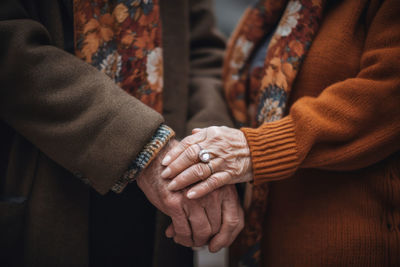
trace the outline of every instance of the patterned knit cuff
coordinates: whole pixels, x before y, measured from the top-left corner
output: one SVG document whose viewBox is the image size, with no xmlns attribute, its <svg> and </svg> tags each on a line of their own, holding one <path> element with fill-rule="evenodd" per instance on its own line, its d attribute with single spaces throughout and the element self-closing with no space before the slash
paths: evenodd
<svg viewBox="0 0 400 267">
<path fill-rule="evenodd" d="M 263 124 L 258 128 L 241 128 L 241 130 L 245 135 L 250 149 L 251 155 L 254 178 L 254 184 L 258 185 L 267 182 L 287 178 L 294 174 L 299 166 L 299 161 L 297 153 L 297 148 L 294 129 L 294 124 L 290 116 L 288 116 L 280 120 Z"/>
<path fill-rule="evenodd" d="M 148 144 L 144 148 L 138 155 L 129 168 L 111 189 L 114 193 L 121 193 L 128 183 L 135 181 L 136 178 L 140 171 L 147 167 L 156 156 L 158 153 L 168 142 L 175 134 L 175 133 L 171 128 L 166 125 L 162 124 L 158 128 Z"/>
</svg>

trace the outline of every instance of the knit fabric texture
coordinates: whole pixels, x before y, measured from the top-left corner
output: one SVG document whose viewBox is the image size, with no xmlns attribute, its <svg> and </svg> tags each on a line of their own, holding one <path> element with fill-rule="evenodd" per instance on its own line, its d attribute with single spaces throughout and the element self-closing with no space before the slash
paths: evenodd
<svg viewBox="0 0 400 267">
<path fill-rule="evenodd" d="M 294 80 L 283 118 L 254 127 L 241 129 L 246 135 L 252 158 L 255 185 L 269 183 L 268 202 L 265 213 L 260 208 L 258 217 L 263 235 L 260 245 L 254 252 L 261 252 L 261 265 L 267 266 L 400 266 L 400 233 L 396 227 L 400 224 L 399 192 L 400 188 L 400 119 L 400 68 L 398 63 L 400 58 L 400 2 L 396 0 L 345 1 L 327 1 L 318 33 L 313 40 Z M 248 101 L 244 107 L 238 105 L 232 112 L 240 115 L 240 108 L 246 112 Z M 249 99 L 248 93 L 250 89 L 246 83 L 244 99 Z M 238 255 L 237 251 L 232 251 L 231 256 Z"/>
<path fill-rule="evenodd" d="M 259 1 L 245 16 L 230 44 L 225 70 L 225 89 L 227 98 L 238 125 L 250 124 L 255 127 L 265 123 L 280 120 L 285 112 L 292 85 L 303 60 L 319 27 L 319 23 L 322 17 L 323 1 L 293 0 L 284 5 L 287 1 Z M 241 266 L 259 266 L 260 260 L 259 243 L 262 237 L 262 221 L 260 217 L 264 214 L 267 202 L 268 184 L 254 186 L 245 196 L 250 204 L 246 212 L 246 222 L 245 227 L 240 238 L 242 243 L 243 257 L 240 262 Z M 271 176 L 280 175 L 281 170 L 291 175 L 297 159 L 294 144 L 288 144 L 287 148 L 292 152 L 286 155 L 288 159 L 284 163 L 280 162 L 283 153 L 282 149 L 271 154 L 269 159 L 262 158 L 260 163 L 278 165 L 271 172 Z M 269 44 L 263 67 L 250 69 L 250 58 L 254 55 L 256 47 L 260 47 L 264 38 L 268 36 L 276 23 L 277 14 L 282 14 L 280 8 L 286 8 L 282 16 Z M 255 136 L 259 149 L 270 149 L 271 144 L 281 137 L 291 133 L 289 123 L 267 138 Z M 260 164 L 259 160 L 253 154 L 258 152 L 252 151 L 252 164 Z M 249 90 L 245 90 L 250 79 Z M 249 140 L 249 133 L 245 131 L 246 137 Z M 270 20 L 271 15 L 275 16 L 275 20 Z M 254 176 L 258 174 L 255 167 Z M 286 167 L 293 164 L 291 168 Z M 248 97 L 244 96 L 248 92 Z M 294 137 L 292 133 L 292 141 Z"/>
<path fill-rule="evenodd" d="M 168 142 L 175 134 L 171 128 L 164 124 L 162 124 L 157 130 L 151 139 L 149 143 L 147 143 L 145 147 L 139 154 L 133 162 L 129 168 L 117 183 L 110 189 L 116 193 L 121 193 L 128 183 L 133 182 L 137 176 L 140 172 L 142 170 L 148 166 L 158 153 Z"/>
</svg>

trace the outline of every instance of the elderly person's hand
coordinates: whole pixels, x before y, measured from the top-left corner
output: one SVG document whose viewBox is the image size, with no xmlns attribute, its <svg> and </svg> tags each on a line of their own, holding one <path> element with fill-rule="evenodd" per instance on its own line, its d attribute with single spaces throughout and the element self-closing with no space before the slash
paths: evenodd
<svg viewBox="0 0 400 267">
<path fill-rule="evenodd" d="M 222 211 L 221 222 L 221 227 L 217 232 L 207 243 L 210 252 L 216 252 L 224 247 L 228 247 L 233 242 L 244 226 L 244 213 L 239 202 L 239 199 L 234 185 L 227 185 L 201 198 L 194 200 L 187 199 L 185 206 L 186 214 L 190 222 L 195 222 L 199 220 L 198 215 L 202 213 L 196 214 L 196 207 L 201 206 L 206 212 L 208 217 L 212 216 L 213 214 L 208 214 L 211 210 L 215 214 L 220 214 Z M 175 242 L 177 234 L 175 229 L 176 225 L 172 224 L 167 228 L 166 233 L 167 237 L 174 238 Z M 196 233 L 196 229 L 192 229 L 194 236 L 201 236 L 199 235 L 207 236 L 207 229 L 203 229 L 202 233 Z M 202 245 L 197 242 L 197 246 Z"/>
<path fill-rule="evenodd" d="M 162 162 L 163 166 L 169 166 L 160 174 L 164 179 L 174 178 L 168 186 L 168 190 L 175 191 L 180 190 L 197 182 L 187 193 L 187 197 L 193 199 L 201 197 L 224 185 L 250 181 L 253 180 L 250 152 L 245 136 L 240 130 L 226 127 L 213 127 L 193 130 L 193 135 L 187 137 L 167 153 Z"/>
<path fill-rule="evenodd" d="M 223 247 L 230 245 L 234 239 L 242 229 L 244 224 L 243 212 L 238 199 L 235 187 L 227 186 L 213 192 L 202 198 L 194 200 L 189 199 L 185 196 L 184 191 L 171 192 L 167 187 L 169 181 L 161 178 L 160 173 L 164 168 L 161 164 L 161 160 L 167 151 L 173 147 L 179 144 L 176 140 L 171 140 L 167 145 L 153 161 L 137 178 L 137 183 L 152 204 L 172 219 L 173 227 L 169 228 L 166 233 L 168 237 L 173 237 L 175 242 L 188 247 L 196 247 L 203 246 L 208 244 L 210 251 L 214 252 Z"/>
<path fill-rule="evenodd" d="M 165 214 L 171 217 L 175 229 L 174 241 L 180 244 L 189 247 L 206 245 L 212 236 L 216 234 L 220 229 L 222 216 L 220 206 L 205 206 L 186 198 L 183 192 L 172 192 L 167 189 L 168 182 L 160 177 L 160 174 L 164 168 L 161 164 L 161 159 L 169 149 L 178 144 L 177 140 L 171 140 L 147 168 L 143 170 L 136 180 L 138 185 L 152 204 Z M 209 195 L 213 200 L 217 201 L 216 197 Z"/>
</svg>

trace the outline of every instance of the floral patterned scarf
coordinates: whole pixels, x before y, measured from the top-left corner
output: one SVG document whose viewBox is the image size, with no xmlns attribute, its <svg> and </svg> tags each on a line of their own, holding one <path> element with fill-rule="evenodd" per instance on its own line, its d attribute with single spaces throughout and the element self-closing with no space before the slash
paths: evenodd
<svg viewBox="0 0 400 267">
<path fill-rule="evenodd" d="M 287 111 L 287 104 L 293 84 L 302 62 L 318 30 L 323 13 L 324 0 L 261 0 L 253 7 L 248 9 L 241 20 L 229 43 L 224 66 L 224 83 L 226 98 L 238 126 L 250 125 L 255 128 L 262 124 L 281 119 Z M 246 212 L 246 223 L 244 229 L 233 246 L 231 252 L 232 266 L 259 266 L 261 257 L 260 248 L 260 243 L 263 231 L 262 224 L 267 204 L 268 184 L 256 186 L 248 184 L 246 188 L 245 204 Z M 253 69 L 250 73 L 250 65 L 251 59 L 257 49 L 262 43 L 267 35 L 276 28 L 269 44 L 263 67 Z"/>
<path fill-rule="evenodd" d="M 75 55 L 92 65 L 115 81 L 121 88 L 157 111 L 162 113 L 163 67 L 163 63 L 161 35 L 161 25 L 159 0 L 74 0 L 74 23 Z"/>
</svg>

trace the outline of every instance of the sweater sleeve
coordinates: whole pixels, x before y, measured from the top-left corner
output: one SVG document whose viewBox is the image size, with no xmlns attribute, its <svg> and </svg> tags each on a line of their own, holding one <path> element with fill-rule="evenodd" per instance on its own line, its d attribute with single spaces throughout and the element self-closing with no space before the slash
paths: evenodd
<svg viewBox="0 0 400 267">
<path fill-rule="evenodd" d="M 368 166 L 382 160 L 400 149 L 400 15 L 400 6 L 393 1 L 385 1 L 375 16 L 369 28 L 360 64 L 360 70 L 356 77 L 333 84 L 325 89 L 318 97 L 304 97 L 295 102 L 291 108 L 288 116 L 278 121 L 264 124 L 257 129 L 243 128 L 251 151 L 255 183 L 260 183 L 287 178 L 300 168 L 315 168 L 339 171 L 354 170 Z"/>
<path fill-rule="evenodd" d="M 54 45 L 48 32 L 42 24 L 29 18 L 19 1 L 5 0 L 0 2 L 0 118 L 28 140 L 49 157 L 63 167 L 89 183 L 94 189 L 103 194 L 109 191 L 116 183 L 150 139 L 163 121 L 162 116 L 122 90 L 104 74 L 74 56 L 67 53 Z"/>
</svg>

